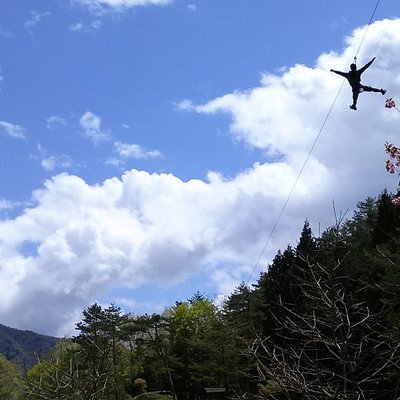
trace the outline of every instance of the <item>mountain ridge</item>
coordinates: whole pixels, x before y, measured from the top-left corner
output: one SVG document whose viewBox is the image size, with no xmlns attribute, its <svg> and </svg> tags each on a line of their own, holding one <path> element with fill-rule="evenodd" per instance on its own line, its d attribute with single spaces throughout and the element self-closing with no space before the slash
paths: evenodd
<svg viewBox="0 0 400 400">
<path fill-rule="evenodd" d="M 61 339 L 54 337 L 41 334 L 28 330 L 21 330 L 4 325 L 0 323 L 0 353 L 4 355 L 6 359 L 14 363 L 21 369 L 30 369 L 36 362 L 38 357 L 42 357 L 54 348 Z"/>
</svg>

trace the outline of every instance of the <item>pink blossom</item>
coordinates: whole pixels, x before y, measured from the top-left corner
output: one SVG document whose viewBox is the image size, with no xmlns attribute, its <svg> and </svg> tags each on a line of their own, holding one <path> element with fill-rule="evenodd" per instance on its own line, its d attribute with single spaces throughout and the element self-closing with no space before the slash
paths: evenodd
<svg viewBox="0 0 400 400">
<path fill-rule="evenodd" d="M 385 103 L 385 107 L 388 108 L 395 108 L 396 106 L 396 105 L 393 99 L 391 98 L 387 98 Z"/>
<path fill-rule="evenodd" d="M 400 161 L 400 148 L 397 147 L 392 144 L 390 144 L 386 142 L 385 145 L 385 152 L 389 154 L 391 158 L 393 158 L 397 160 L 398 161 Z"/>
<path fill-rule="evenodd" d="M 395 173 L 395 165 L 389 160 L 387 160 L 386 163 L 386 170 L 390 173 L 392 174 Z"/>
<path fill-rule="evenodd" d="M 397 198 L 392 199 L 392 204 L 396 206 L 400 206 L 400 197 L 395 197 Z"/>
</svg>

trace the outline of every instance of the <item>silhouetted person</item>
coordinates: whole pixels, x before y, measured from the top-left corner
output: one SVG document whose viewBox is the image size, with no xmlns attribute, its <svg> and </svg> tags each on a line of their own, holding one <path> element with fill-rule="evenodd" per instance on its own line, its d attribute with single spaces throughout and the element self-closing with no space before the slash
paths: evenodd
<svg viewBox="0 0 400 400">
<path fill-rule="evenodd" d="M 374 88 L 370 86 L 366 86 L 361 84 L 361 74 L 375 61 L 375 56 L 374 58 L 357 71 L 356 63 L 350 64 L 350 72 L 344 72 L 331 69 L 330 71 L 345 77 L 348 81 L 352 88 L 353 96 L 353 103 L 350 108 L 357 111 L 357 101 L 359 94 L 364 91 L 369 92 L 380 92 L 383 96 L 387 90 Z"/>
</svg>

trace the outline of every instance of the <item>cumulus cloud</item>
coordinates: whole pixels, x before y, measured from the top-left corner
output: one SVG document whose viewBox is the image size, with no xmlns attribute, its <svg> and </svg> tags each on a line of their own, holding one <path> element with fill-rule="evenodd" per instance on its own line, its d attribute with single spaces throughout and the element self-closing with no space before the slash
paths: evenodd
<svg viewBox="0 0 400 400">
<path fill-rule="evenodd" d="M 25 130 L 22 126 L 18 125 L 5 121 L 0 121 L 0 131 L 11 137 L 19 139 L 24 139 L 25 137 Z"/>
<path fill-rule="evenodd" d="M 104 131 L 101 127 L 101 118 L 95 114 L 87 110 L 80 119 L 80 124 L 84 131 L 84 136 L 93 141 L 94 145 L 101 141 L 108 140 L 110 139 L 110 134 Z"/>
<path fill-rule="evenodd" d="M 185 182 L 169 174 L 154 174 L 133 170 L 125 173 L 121 179 L 113 178 L 93 187 L 78 177 L 64 174 L 47 181 L 44 188 L 33 193 L 36 206 L 27 209 L 17 218 L 0 222 L 0 249 L 2 256 L 0 274 L 1 290 L 5 295 L 0 308 L 2 321 L 53 333 L 60 333 L 73 314 L 113 285 L 125 285 L 132 288 L 147 282 L 165 286 L 182 281 L 206 265 L 224 264 L 229 266 L 244 264 L 254 257 L 271 216 L 266 210 L 277 213 L 276 204 L 284 197 L 287 187 L 276 188 L 280 181 L 293 182 L 293 172 L 289 167 L 281 173 L 276 165 L 257 165 L 230 181 L 210 172 L 208 181 L 194 180 Z M 320 170 L 314 166 L 311 171 L 315 181 L 324 179 Z M 28 255 L 20 252 L 29 243 L 34 250 Z M 47 298 L 39 307 L 35 302 Z M 303 187 L 304 194 L 311 189 Z"/>
<path fill-rule="evenodd" d="M 384 108 L 384 97 L 375 93 L 361 93 L 358 112 L 350 110 L 351 92 L 346 82 L 327 121 L 323 124 L 342 83 L 341 78 L 329 72 L 330 68 L 346 70 L 351 62 L 365 30 L 357 29 L 346 39 L 346 48 L 340 53 L 327 53 L 320 56 L 313 67 L 295 65 L 278 75 L 264 74 L 258 87 L 244 91 L 225 94 L 204 104 L 195 104 L 189 101 L 180 104 L 186 111 L 208 114 L 226 113 L 232 117 L 230 132 L 235 139 L 264 151 L 271 161 L 254 165 L 233 177 L 229 178 L 210 171 L 206 179 L 184 181 L 170 174 L 155 174 L 134 170 L 125 172 L 122 177 L 109 179 L 94 186 L 76 176 L 64 174 L 54 177 L 32 195 L 36 203 L 14 219 L 0 220 L 0 291 L 2 295 L 0 318 L 6 324 L 60 334 L 64 333 L 81 310 L 112 287 L 137 287 L 147 282 L 164 286 L 182 282 L 200 271 L 207 271 L 207 276 L 222 294 L 252 275 L 254 279 L 279 248 L 285 248 L 288 243 L 294 244 L 306 217 L 314 226 L 328 226 L 334 222 L 332 204 L 334 198 L 337 211 L 351 208 L 366 196 L 379 194 L 382 189 L 397 184 L 385 170 L 384 141 L 398 143 L 400 120 L 399 113 Z M 376 62 L 363 76 L 364 83 L 387 88 L 389 97 L 399 98 L 400 88 L 400 20 L 384 20 L 371 25 L 358 58 L 360 65 L 376 55 Z M 81 119 L 81 124 L 89 138 L 103 135 L 100 117 L 88 112 Z M 293 187 L 293 194 L 258 266 L 255 263 Z M 319 132 L 320 136 L 312 152 L 310 151 Z M 307 166 L 301 170 L 308 155 Z"/>
<path fill-rule="evenodd" d="M 340 55 L 334 52 L 323 54 L 319 57 L 314 67 L 296 65 L 284 71 L 282 75 L 264 74 L 258 87 L 245 91 L 226 94 L 203 104 L 196 105 L 189 100 L 182 101 L 179 108 L 189 111 L 207 114 L 225 113 L 232 117 L 230 132 L 234 138 L 256 148 L 264 150 L 268 156 L 272 156 L 284 161 L 284 165 L 294 165 L 306 157 L 316 139 L 331 106 L 344 79 L 329 72 L 330 68 L 347 71 L 365 31 L 364 28 L 355 30 L 353 34 L 346 39 L 346 47 Z M 385 97 L 375 93 L 361 93 L 359 100 L 359 110 L 355 112 L 348 109 L 352 101 L 350 86 L 345 82 L 333 109 L 309 160 L 315 160 L 332 173 L 329 183 L 331 197 L 345 194 L 354 199 L 377 189 L 388 181 L 381 176 L 384 142 L 395 140 L 400 117 L 384 108 Z M 362 76 L 363 84 L 387 88 L 390 96 L 396 98 L 400 90 L 400 59 L 398 51 L 400 20 L 385 20 L 372 24 L 358 58 L 360 66 L 376 55 L 376 61 Z M 365 176 L 372 177 L 368 181 Z"/>
</svg>

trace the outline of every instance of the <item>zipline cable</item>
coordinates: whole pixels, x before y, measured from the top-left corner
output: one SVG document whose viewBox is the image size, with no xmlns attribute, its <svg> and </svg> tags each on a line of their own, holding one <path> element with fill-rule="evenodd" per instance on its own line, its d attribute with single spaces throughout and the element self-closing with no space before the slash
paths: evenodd
<svg viewBox="0 0 400 400">
<path fill-rule="evenodd" d="M 321 135 L 324 128 L 329 118 L 335 104 L 344 85 L 345 82 L 344 79 L 329 109 L 318 133 L 312 145 L 296 178 L 286 199 L 284 203 L 273 227 L 253 268 L 249 278 L 247 282 L 247 286 L 253 275 L 271 239 L 290 200 L 298 183 L 303 172 L 314 149 L 318 140 Z"/>
<path fill-rule="evenodd" d="M 381 0 L 377 0 L 377 2 L 374 9 L 370 19 L 366 28 L 362 39 L 360 43 L 356 53 L 354 59 L 356 59 L 361 48 L 363 44 L 365 38 L 368 32 L 370 26 L 373 20 L 377 9 L 379 5 Z"/>
<path fill-rule="evenodd" d="M 344 79 L 329 109 L 316 137 L 295 180 L 287 197 L 275 222 L 272 229 L 269 234 L 266 241 L 254 266 L 252 270 L 246 285 L 248 285 L 253 276 L 254 272 L 258 266 L 265 251 L 279 223 L 299 181 L 303 172 L 314 149 L 320 137 L 329 118 L 345 82 Z M 377 2 L 371 16 L 361 41 L 356 53 L 354 60 L 356 60 L 358 54 L 363 44 L 363 43 L 381 0 L 377 0 Z"/>
</svg>

